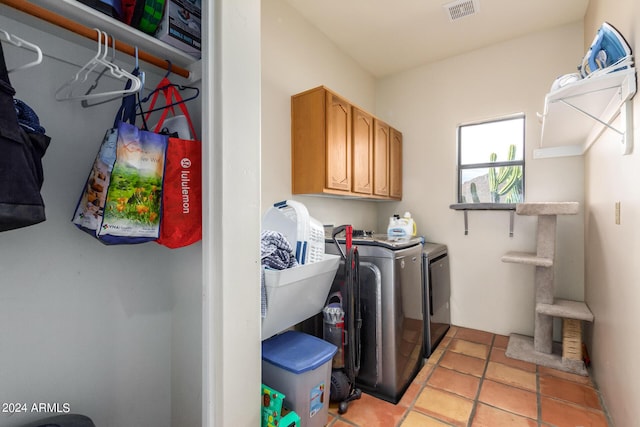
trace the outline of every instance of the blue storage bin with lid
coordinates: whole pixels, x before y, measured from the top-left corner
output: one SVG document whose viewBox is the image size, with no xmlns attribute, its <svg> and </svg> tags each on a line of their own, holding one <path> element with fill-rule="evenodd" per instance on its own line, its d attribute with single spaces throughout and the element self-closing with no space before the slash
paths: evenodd
<svg viewBox="0 0 640 427">
<path fill-rule="evenodd" d="M 279 391 L 286 396 L 284 403 L 285 407 L 296 412 L 301 417 L 301 427 L 321 427 L 327 424 L 331 373 L 331 361 L 337 350 L 336 346 L 319 338 L 297 331 L 287 331 L 262 342 L 262 382 L 266 385 Z"/>
</svg>

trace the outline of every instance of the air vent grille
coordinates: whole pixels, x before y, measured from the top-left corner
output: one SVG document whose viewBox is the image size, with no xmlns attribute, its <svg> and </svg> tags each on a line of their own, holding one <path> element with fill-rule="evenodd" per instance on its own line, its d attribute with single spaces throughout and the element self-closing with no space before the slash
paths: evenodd
<svg viewBox="0 0 640 427">
<path fill-rule="evenodd" d="M 479 9 L 479 5 L 477 0 L 457 0 L 443 5 L 448 16 L 450 21 L 453 21 L 478 13 Z"/>
</svg>

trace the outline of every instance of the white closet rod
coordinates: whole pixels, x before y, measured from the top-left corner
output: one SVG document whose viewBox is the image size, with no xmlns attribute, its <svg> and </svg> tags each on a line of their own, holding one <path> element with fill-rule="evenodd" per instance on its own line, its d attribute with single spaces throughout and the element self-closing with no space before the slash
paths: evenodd
<svg viewBox="0 0 640 427">
<path fill-rule="evenodd" d="M 92 29 L 46 9 L 23 0 L 0 0 L 0 3 L 7 5 L 22 12 L 38 18 L 62 28 L 97 42 L 97 36 L 96 31 Z M 169 64 L 166 60 L 150 54 L 139 49 L 138 54 L 139 59 L 163 69 L 167 70 Z M 131 56 L 135 56 L 135 47 L 117 40 L 115 42 L 115 48 L 119 51 Z M 189 70 L 172 64 L 171 67 L 171 72 L 189 79 Z"/>
</svg>

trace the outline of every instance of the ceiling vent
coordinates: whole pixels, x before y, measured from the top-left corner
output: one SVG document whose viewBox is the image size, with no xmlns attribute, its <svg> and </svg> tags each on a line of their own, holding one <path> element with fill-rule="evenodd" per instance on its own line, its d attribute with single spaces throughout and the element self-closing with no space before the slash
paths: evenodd
<svg viewBox="0 0 640 427">
<path fill-rule="evenodd" d="M 452 22 L 467 16 L 473 15 L 479 12 L 479 4 L 478 0 L 457 0 L 443 5 L 449 19 Z"/>
</svg>

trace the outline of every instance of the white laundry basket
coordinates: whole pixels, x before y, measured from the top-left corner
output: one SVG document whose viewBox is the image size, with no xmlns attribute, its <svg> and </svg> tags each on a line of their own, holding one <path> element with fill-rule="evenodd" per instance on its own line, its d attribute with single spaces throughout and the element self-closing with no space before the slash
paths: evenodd
<svg viewBox="0 0 640 427">
<path fill-rule="evenodd" d="M 323 260 L 325 252 L 324 233 L 324 229 L 321 223 L 317 220 L 309 216 L 308 210 L 304 204 L 291 200 L 286 200 L 274 204 L 264 215 L 262 219 L 262 229 L 277 231 L 283 234 L 294 248 L 296 260 L 301 264 L 313 263 Z"/>
<path fill-rule="evenodd" d="M 340 256 L 326 254 L 323 260 L 282 270 L 265 270 L 265 282 L 267 307 L 266 314 L 262 321 L 262 340 L 266 339 L 311 317 L 321 312 L 324 306 L 339 265 Z"/>
</svg>

